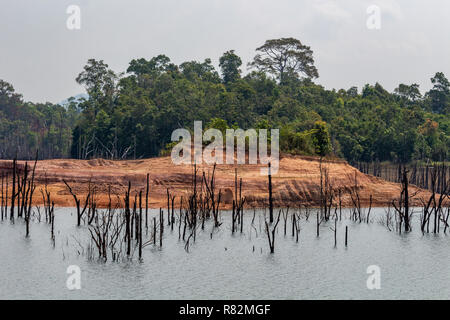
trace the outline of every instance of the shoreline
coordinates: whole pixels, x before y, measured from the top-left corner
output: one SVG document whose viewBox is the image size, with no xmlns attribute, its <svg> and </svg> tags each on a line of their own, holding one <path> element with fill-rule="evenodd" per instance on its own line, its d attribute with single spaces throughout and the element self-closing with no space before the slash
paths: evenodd
<svg viewBox="0 0 450 320">
<path fill-rule="evenodd" d="M 107 208 L 111 197 L 112 206 L 122 203 L 129 181 L 131 185 L 131 202 L 135 201 L 134 196 L 142 191 L 145 198 L 147 173 L 149 177 L 149 208 L 167 208 L 167 189 L 174 198 L 174 208 L 179 209 L 181 196 L 186 201 L 192 191 L 193 165 L 174 165 L 169 156 L 137 160 L 109 160 L 103 159 L 81 160 L 67 159 L 41 160 L 37 162 L 35 178 L 37 187 L 33 197 L 33 205 L 43 205 L 41 190 L 46 186 L 56 207 L 75 207 L 75 202 L 64 182 L 69 184 L 82 203 L 90 188 L 95 191 L 96 208 Z M 371 175 L 364 174 L 341 159 L 322 160 L 322 166 L 329 173 L 330 186 L 335 196 L 332 210 L 341 203 L 342 208 L 355 207 L 350 193 L 356 190 L 360 199 L 360 207 L 367 207 L 387 207 L 400 197 L 401 184 L 386 181 Z M 272 176 L 273 194 L 273 207 L 297 207 L 320 208 L 320 162 L 318 157 L 282 155 L 278 173 Z M 242 197 L 246 198 L 245 208 L 261 208 L 268 207 L 268 177 L 260 175 L 259 171 L 264 165 L 232 165 L 222 164 L 216 166 L 215 175 L 216 192 L 221 191 L 221 200 L 220 209 L 227 210 L 231 209 L 234 195 L 236 173 L 239 181 L 242 177 Z M 197 166 L 198 191 L 203 175 L 208 179 L 212 172 L 214 166 L 203 164 Z M 418 206 L 422 204 L 420 200 L 429 200 L 430 192 L 411 185 L 411 192 L 417 192 L 417 198 L 411 205 Z M 12 160 L 0 160 L 0 173 L 7 174 L 12 172 Z M 24 166 L 25 161 L 18 161 L 19 168 Z M 145 202 L 143 197 L 143 206 L 145 209 Z M 34 161 L 28 161 L 29 166 Z M 339 202 L 338 197 L 339 192 L 341 197 Z"/>
</svg>

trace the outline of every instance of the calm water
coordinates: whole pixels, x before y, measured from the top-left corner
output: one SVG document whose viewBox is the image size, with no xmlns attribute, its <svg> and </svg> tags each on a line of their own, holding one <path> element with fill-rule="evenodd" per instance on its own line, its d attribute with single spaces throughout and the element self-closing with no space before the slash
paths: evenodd
<svg viewBox="0 0 450 320">
<path fill-rule="evenodd" d="M 196 242 L 191 247 L 189 253 L 185 251 L 183 242 L 178 240 L 178 230 L 166 231 L 162 248 L 150 246 L 144 248 L 143 262 L 102 263 L 90 261 L 84 256 L 79 254 L 80 248 L 76 240 L 86 244 L 86 227 L 75 228 L 74 209 L 57 209 L 55 221 L 56 244 L 54 248 L 50 239 L 49 226 L 44 223 L 31 223 L 31 238 L 25 239 L 24 222 L 18 221 L 12 226 L 9 221 L 0 223 L 0 299 L 240 299 L 426 299 L 431 298 L 450 299 L 450 237 L 443 235 L 422 235 L 416 222 L 412 233 L 405 235 L 390 232 L 376 221 L 376 215 L 384 216 L 384 209 L 377 209 L 373 212 L 374 220 L 372 224 L 357 223 L 342 219 L 338 224 L 338 246 L 334 247 L 333 225 L 322 225 L 320 239 L 315 236 L 315 215 L 311 215 L 309 221 L 302 220 L 299 244 L 291 237 L 288 223 L 288 236 L 284 236 L 282 219 L 276 237 L 275 254 L 269 254 L 266 235 L 258 230 L 263 228 L 263 216 L 256 214 L 255 224 L 258 234 L 249 225 L 253 212 L 246 213 L 244 233 L 231 235 L 229 216 L 224 213 L 221 229 L 210 238 L 211 224 L 198 233 Z M 66 286 L 68 265 L 79 265 L 82 273 L 81 290 L 69 291 Z M 381 290 L 368 290 L 366 284 L 368 276 L 366 272 L 368 265 L 378 265 L 381 270 Z M 345 249 L 344 242 L 345 225 L 349 225 L 349 246 Z"/>
</svg>

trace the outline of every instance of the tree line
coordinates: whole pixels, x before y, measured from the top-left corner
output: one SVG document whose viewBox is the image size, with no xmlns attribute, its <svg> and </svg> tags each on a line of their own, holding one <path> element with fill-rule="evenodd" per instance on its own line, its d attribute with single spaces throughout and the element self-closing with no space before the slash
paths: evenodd
<svg viewBox="0 0 450 320">
<path fill-rule="evenodd" d="M 124 73 L 116 73 L 102 60 L 90 59 L 75 80 L 87 90 L 88 99 L 70 99 L 64 106 L 48 103 L 44 104 L 25 102 L 9 83 L 0 80 L 0 158 L 33 158 L 38 148 L 41 158 L 62 158 L 67 157 L 83 159 L 98 157 L 114 159 L 127 159 L 157 156 L 168 151 L 172 131 L 178 128 L 193 128 L 194 119 L 206 123 L 205 129 L 213 127 L 220 129 L 233 128 L 280 129 L 280 146 L 282 151 L 294 154 L 315 155 L 333 155 L 352 161 L 388 161 L 405 163 L 415 160 L 446 161 L 450 145 L 450 82 L 441 71 L 431 78 L 432 88 L 422 96 L 418 84 L 401 84 L 392 92 L 388 92 L 379 83 L 346 89 L 330 90 L 313 82 L 319 76 L 311 48 L 292 38 L 282 38 L 267 41 L 256 49 L 256 55 L 248 66 L 251 70 L 247 75 L 242 74 L 242 59 L 232 50 L 225 52 L 219 59 L 219 71 L 214 67 L 210 59 L 200 61 L 186 61 L 177 66 L 165 54 L 148 59 L 133 59 Z"/>
</svg>

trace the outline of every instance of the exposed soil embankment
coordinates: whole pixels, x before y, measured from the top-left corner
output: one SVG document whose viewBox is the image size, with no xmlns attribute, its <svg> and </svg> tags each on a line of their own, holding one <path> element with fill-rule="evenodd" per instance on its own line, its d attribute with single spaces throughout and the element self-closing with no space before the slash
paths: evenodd
<svg viewBox="0 0 450 320">
<path fill-rule="evenodd" d="M 108 190 L 110 185 L 114 200 L 118 196 L 122 199 L 130 180 L 134 191 L 142 190 L 145 195 L 147 172 L 150 176 L 150 208 L 167 207 L 167 188 L 177 196 L 175 204 L 179 205 L 180 195 L 187 196 L 192 190 L 193 165 L 174 165 L 169 157 L 140 160 L 115 161 L 102 159 L 84 160 L 48 160 L 38 161 L 36 171 L 37 189 L 34 196 L 34 204 L 42 204 L 42 197 L 39 188 L 47 184 L 56 206 L 74 206 L 74 201 L 63 182 L 63 178 L 71 185 L 75 193 L 82 199 L 87 192 L 89 183 L 95 186 L 98 206 L 106 206 L 108 202 Z M 293 156 L 285 156 L 280 160 L 279 171 L 273 177 L 274 206 L 280 207 L 319 206 L 320 190 L 320 163 L 317 158 Z M 346 161 L 323 161 L 323 167 L 327 168 L 333 190 L 342 189 L 342 206 L 352 206 L 351 198 L 347 191 L 355 186 L 354 180 L 356 176 L 362 204 L 367 206 L 372 195 L 372 206 L 386 206 L 400 196 L 400 185 L 382 180 L 370 175 L 366 175 L 344 162 Z M 260 174 L 261 165 L 218 165 L 216 169 L 216 188 L 222 190 L 222 202 L 227 209 L 231 206 L 233 196 L 235 168 L 238 174 L 243 180 L 243 195 L 248 206 L 264 207 L 268 205 L 268 177 Z M 0 164 L 0 172 L 11 172 L 12 161 L 2 160 Z M 203 171 L 211 173 L 213 167 L 205 164 L 197 167 L 199 182 Z M 415 204 L 421 204 L 418 199 L 428 197 L 429 191 L 419 190 Z M 24 162 L 20 161 L 18 165 L 23 167 Z M 411 186 L 413 193 L 416 188 Z"/>
</svg>

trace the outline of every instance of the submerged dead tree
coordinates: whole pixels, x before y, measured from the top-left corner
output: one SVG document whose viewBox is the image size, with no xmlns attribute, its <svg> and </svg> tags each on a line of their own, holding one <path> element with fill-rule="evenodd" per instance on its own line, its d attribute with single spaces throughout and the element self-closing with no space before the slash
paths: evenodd
<svg viewBox="0 0 450 320">
<path fill-rule="evenodd" d="M 404 231 L 408 232 L 412 230 L 410 220 L 411 222 L 412 211 L 410 207 L 410 203 L 417 193 L 410 194 L 408 176 L 408 172 L 404 166 L 401 170 L 402 170 L 402 178 L 401 182 L 402 188 L 400 196 L 397 202 L 393 199 L 392 204 L 399 216 L 399 231 L 400 233 L 403 225 L 404 225 Z"/>
<path fill-rule="evenodd" d="M 149 173 L 147 173 L 146 178 L 146 188 L 145 205 L 145 223 L 146 231 L 148 228 L 148 204 L 149 196 Z"/>
<path fill-rule="evenodd" d="M 442 183 L 442 192 L 438 195 L 439 186 L 438 175 L 439 177 L 438 169 L 435 167 L 431 169 L 430 179 L 431 183 L 430 192 L 431 190 L 431 195 L 426 203 L 421 199 L 422 203 L 421 228 L 422 233 L 429 232 L 429 228 L 431 217 L 434 217 L 433 229 L 433 233 L 439 233 L 440 222 L 444 222 L 444 233 L 448 229 L 449 208 L 447 208 L 447 214 L 445 214 L 444 209 L 444 203 L 449 201 L 450 181 Z"/>
<path fill-rule="evenodd" d="M 26 237 L 29 237 L 31 212 L 33 197 L 36 188 L 35 181 L 35 173 L 38 157 L 38 153 L 36 153 L 36 158 L 31 171 L 27 161 L 23 166 L 18 164 L 16 158 L 12 162 L 12 177 L 11 181 L 12 191 L 10 197 L 11 199 L 8 207 L 9 193 L 8 195 L 9 185 L 9 174 L 4 175 L 2 172 L 1 185 L 1 220 L 7 219 L 7 213 L 9 208 L 11 222 L 14 222 L 15 218 L 15 213 L 17 210 L 17 218 L 23 218 L 26 230 Z"/>
<path fill-rule="evenodd" d="M 214 227 L 217 228 L 222 224 L 219 220 L 219 208 L 221 200 L 221 190 L 220 188 L 218 194 L 216 193 L 215 176 L 216 164 L 214 164 L 211 176 L 208 180 L 203 172 L 203 177 L 207 195 L 207 201 L 211 204 L 206 207 L 210 208 L 214 221 Z"/>
<path fill-rule="evenodd" d="M 138 239 L 139 255 L 139 259 L 142 259 L 142 249 L 143 245 L 142 241 L 142 212 L 143 214 L 142 207 L 142 191 L 140 191 L 139 194 L 139 208 L 138 231 Z"/>
<path fill-rule="evenodd" d="M 268 223 L 266 219 L 265 221 L 266 233 L 268 238 L 270 253 L 274 253 L 275 249 L 275 236 L 278 224 L 280 220 L 281 212 L 281 210 L 280 210 L 278 215 L 276 223 L 274 224 L 272 228 L 270 228 Z"/>
<path fill-rule="evenodd" d="M 31 212 L 33 197 L 36 188 L 35 181 L 35 172 L 37 163 L 38 155 L 36 152 L 36 158 L 33 167 L 31 176 L 31 180 L 27 183 L 25 175 L 23 185 L 26 186 L 26 190 L 23 194 L 23 199 L 26 199 L 24 200 L 22 208 L 24 208 L 24 217 L 26 225 L 26 237 L 30 236 L 29 235 L 30 227 L 29 227 L 31 216 Z M 25 186 L 24 189 L 25 190 Z"/>
<path fill-rule="evenodd" d="M 358 184 L 357 173 L 356 170 L 353 179 L 353 186 L 350 190 L 349 195 L 350 193 L 351 200 L 353 205 L 352 212 L 351 216 L 352 220 L 362 222 L 364 213 L 363 214 L 363 210 L 361 202 L 360 190 L 360 186 Z"/>
<path fill-rule="evenodd" d="M 90 188 L 88 193 L 84 201 L 84 204 L 82 210 L 80 201 L 77 196 L 73 191 L 71 187 L 67 182 L 68 181 L 64 180 L 63 181 L 71 195 L 73 196 L 77 210 L 77 226 L 81 226 L 81 220 L 88 206 L 91 195 Z"/>
<path fill-rule="evenodd" d="M 129 180 L 128 187 L 128 188 L 125 194 L 124 200 L 125 210 L 124 208 L 125 222 L 125 226 L 126 224 L 125 231 L 125 239 L 127 247 L 126 255 L 129 257 L 131 253 L 131 229 L 132 231 L 131 222 L 130 199 L 131 186 L 131 182 Z"/>
<path fill-rule="evenodd" d="M 269 161 L 268 166 L 268 184 L 269 202 L 269 219 L 270 223 L 273 223 L 274 218 L 273 215 L 273 200 L 272 177 L 271 164 Z"/>
<path fill-rule="evenodd" d="M 237 169 L 235 169 L 235 199 L 233 200 L 232 221 L 232 233 L 233 233 L 238 230 L 237 229 L 237 225 L 239 224 L 241 228 L 241 234 L 243 231 L 243 219 L 244 205 L 246 200 L 245 197 L 242 197 L 242 178 L 239 178 L 239 183 L 238 185 Z"/>
<path fill-rule="evenodd" d="M 5 201 L 7 201 L 7 194 L 5 198 L 5 189 L 7 193 L 7 188 L 5 188 L 5 186 L 5 179 L 7 183 L 8 177 L 8 176 L 1 173 L 1 201 L 0 205 L 1 215 L 1 221 L 5 220 L 4 219 L 4 216 L 6 211 L 7 205 L 5 205 Z"/>
<path fill-rule="evenodd" d="M 327 167 L 323 167 L 322 159 L 321 157 L 319 166 L 320 174 L 320 211 L 321 219 L 328 221 L 331 215 L 331 209 L 333 204 L 334 196 L 333 186 L 332 186 L 329 175 L 329 171 Z"/>
<path fill-rule="evenodd" d="M 13 160 L 12 179 L 12 188 L 11 199 L 10 216 L 10 220 L 13 221 L 14 221 L 14 213 L 16 194 L 16 167 L 17 161 L 15 157 Z"/>
<path fill-rule="evenodd" d="M 90 225 L 88 229 L 91 235 L 91 239 L 98 251 L 98 258 L 105 262 L 107 261 L 109 256 L 108 251 L 113 261 L 118 261 L 121 255 L 121 248 L 124 240 L 122 231 L 125 223 L 123 213 L 117 213 L 110 206 L 106 211 L 102 211 L 98 214 L 98 218 Z"/>
</svg>

